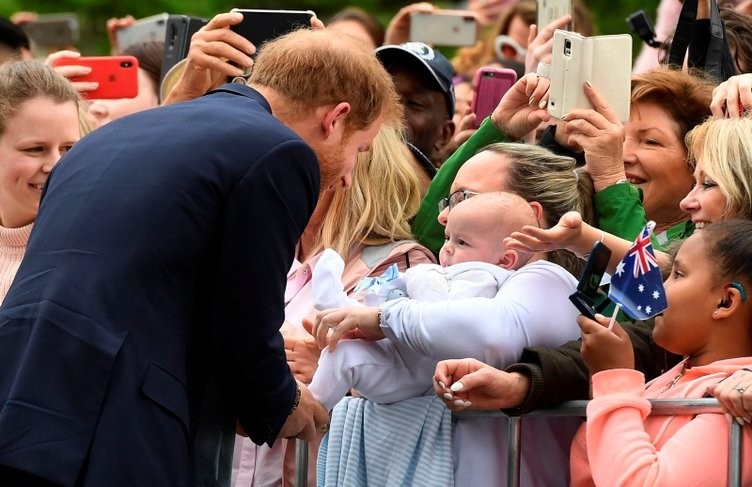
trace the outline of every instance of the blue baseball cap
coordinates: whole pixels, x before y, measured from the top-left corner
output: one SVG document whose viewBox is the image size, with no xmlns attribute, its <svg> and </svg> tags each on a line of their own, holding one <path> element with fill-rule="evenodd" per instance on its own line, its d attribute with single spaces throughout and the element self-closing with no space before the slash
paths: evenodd
<svg viewBox="0 0 752 487">
<path fill-rule="evenodd" d="M 376 48 L 374 52 L 383 65 L 411 63 L 416 66 L 423 68 L 435 82 L 436 86 L 444 95 L 447 105 L 448 113 L 451 118 L 454 114 L 455 98 L 453 79 L 455 73 L 452 65 L 444 55 L 422 42 L 407 42 L 399 45 L 386 45 Z"/>
</svg>

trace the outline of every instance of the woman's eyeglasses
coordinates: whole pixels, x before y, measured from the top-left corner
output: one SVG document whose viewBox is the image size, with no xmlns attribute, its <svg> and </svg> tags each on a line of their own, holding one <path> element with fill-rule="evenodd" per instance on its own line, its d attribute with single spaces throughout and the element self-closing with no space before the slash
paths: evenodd
<svg viewBox="0 0 752 487">
<path fill-rule="evenodd" d="M 441 199 L 438 203 L 438 208 L 440 213 L 441 212 L 448 207 L 450 211 L 455 205 L 461 202 L 480 193 L 467 190 L 459 190 L 452 193 L 447 197 Z"/>
<path fill-rule="evenodd" d="M 494 46 L 496 55 L 499 60 L 515 60 L 519 62 L 525 62 L 526 49 L 521 46 L 512 38 L 506 35 L 497 35 Z"/>
</svg>

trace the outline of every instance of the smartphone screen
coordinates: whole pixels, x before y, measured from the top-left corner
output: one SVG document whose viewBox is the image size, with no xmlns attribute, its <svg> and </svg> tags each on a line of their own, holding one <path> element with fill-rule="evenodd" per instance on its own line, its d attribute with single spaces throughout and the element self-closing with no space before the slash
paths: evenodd
<svg viewBox="0 0 752 487">
<path fill-rule="evenodd" d="M 538 32 L 539 32 L 554 21 L 566 15 L 572 15 L 572 0 L 537 0 L 537 20 Z M 573 22 L 570 22 L 565 30 L 573 30 Z"/>
<path fill-rule="evenodd" d="M 258 50 L 265 41 L 273 39 L 299 28 L 309 28 L 311 18 L 316 15 L 313 11 L 279 10 L 233 9 L 232 11 L 240 12 L 245 17 L 241 23 L 231 26 L 232 30 L 251 41 Z"/>
<path fill-rule="evenodd" d="M 582 275 L 578 283 L 577 290 L 575 293 L 569 296 L 570 301 L 576 306 L 581 313 L 587 316 L 591 319 L 595 319 L 595 302 L 599 295 L 600 284 L 610 259 L 612 252 L 602 241 L 598 241 L 594 245 Z"/>
<path fill-rule="evenodd" d="M 55 61 L 55 66 L 74 65 L 89 66 L 92 72 L 84 76 L 70 78 L 72 82 L 82 81 L 91 82 L 96 82 L 100 85 L 96 90 L 82 93 L 83 97 L 89 99 L 108 99 L 131 98 L 138 96 L 138 60 L 133 56 L 117 55 L 119 56 L 103 56 L 68 58 L 61 58 Z"/>
<path fill-rule="evenodd" d="M 498 104 L 503 96 L 517 80 L 516 72 L 512 69 L 506 68 L 499 68 L 485 67 L 478 70 L 475 75 L 473 83 L 473 98 L 471 104 L 471 109 L 476 116 L 475 127 L 477 128 L 484 119 L 491 114 Z"/>
</svg>

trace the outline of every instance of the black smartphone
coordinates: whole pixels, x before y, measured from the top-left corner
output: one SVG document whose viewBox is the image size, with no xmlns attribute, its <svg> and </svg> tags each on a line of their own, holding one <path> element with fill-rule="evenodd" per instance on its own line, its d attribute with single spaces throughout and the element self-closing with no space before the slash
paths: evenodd
<svg viewBox="0 0 752 487">
<path fill-rule="evenodd" d="M 610 259 L 612 252 L 602 241 L 597 241 L 593 247 L 582 275 L 579 281 L 576 292 L 569 296 L 570 300 L 581 313 L 594 321 L 596 312 L 595 307 L 595 302 L 600 293 L 600 284 Z"/>
<path fill-rule="evenodd" d="M 209 21 L 207 19 L 182 15 L 174 14 L 167 17 L 165 37 L 165 46 L 162 64 L 160 85 L 165 76 L 172 67 L 187 56 L 190 45 L 191 37 L 202 27 Z"/>
<path fill-rule="evenodd" d="M 297 10 L 279 10 L 245 9 L 235 8 L 231 10 L 242 13 L 244 18 L 241 23 L 231 26 L 231 29 L 251 41 L 258 50 L 265 41 L 273 39 L 298 28 L 311 28 L 310 20 L 316 14 L 310 10 L 303 11 Z"/>
</svg>

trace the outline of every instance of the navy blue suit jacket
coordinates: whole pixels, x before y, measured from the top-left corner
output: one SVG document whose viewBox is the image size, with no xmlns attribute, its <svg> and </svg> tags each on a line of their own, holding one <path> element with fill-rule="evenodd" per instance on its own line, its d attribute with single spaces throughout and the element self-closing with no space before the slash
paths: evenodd
<svg viewBox="0 0 752 487">
<path fill-rule="evenodd" d="M 270 106 L 260 94 L 246 86 L 228 85 L 197 100 L 142 112 L 110 123 L 83 138 L 59 163 L 48 182 L 24 260 L 0 312 L 0 463 L 64 485 L 186 485 L 192 483 L 192 445 L 198 408 L 208 376 L 215 376 L 223 397 L 254 442 L 272 442 L 291 410 L 295 388 L 278 330 L 284 319 L 284 287 L 296 244 L 316 204 L 319 188 L 319 164 L 312 149 L 271 115 Z"/>
</svg>

